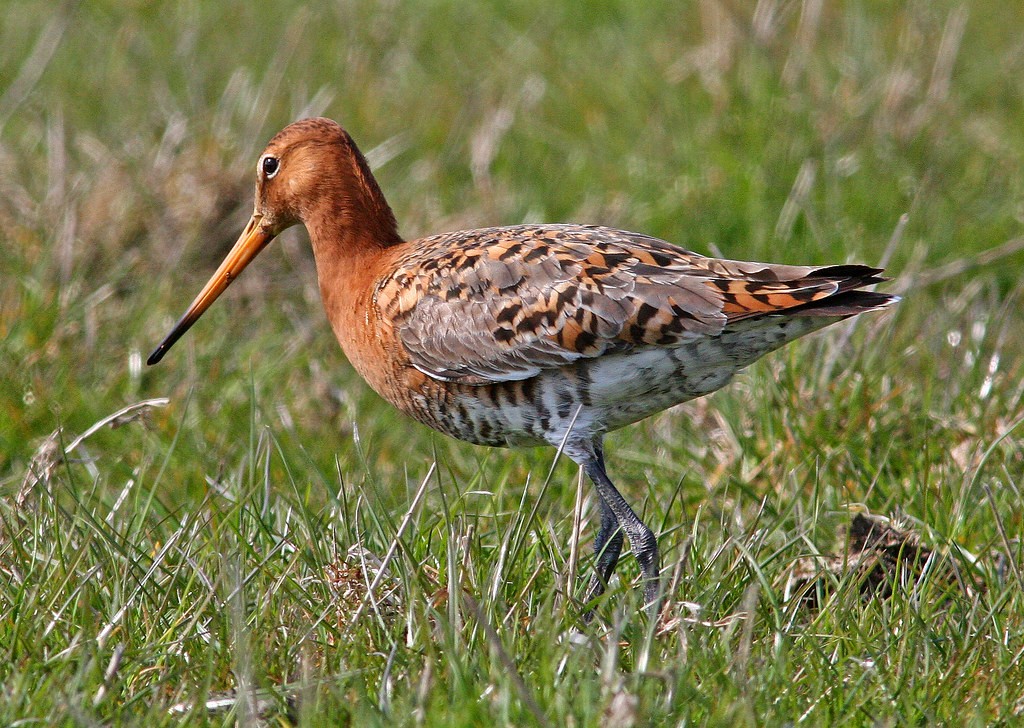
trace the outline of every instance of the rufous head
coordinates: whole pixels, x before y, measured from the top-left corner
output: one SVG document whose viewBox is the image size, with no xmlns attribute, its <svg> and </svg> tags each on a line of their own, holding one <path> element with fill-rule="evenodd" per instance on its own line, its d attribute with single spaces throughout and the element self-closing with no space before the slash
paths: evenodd
<svg viewBox="0 0 1024 728">
<path fill-rule="evenodd" d="M 292 225 L 302 222 L 308 225 L 320 214 L 330 215 L 334 225 L 342 227 L 358 223 L 381 222 L 394 229 L 394 218 L 363 156 L 348 133 L 338 123 L 326 118 L 309 118 L 289 125 L 272 138 L 257 162 L 254 215 L 261 216 L 263 227 L 277 234 Z"/>
<path fill-rule="evenodd" d="M 273 137 L 257 162 L 254 211 L 242 233 L 222 263 L 168 335 L 146 360 L 150 366 L 159 362 L 169 349 L 199 318 L 241 272 L 277 235 L 295 224 L 304 223 L 313 235 L 328 237 L 353 245 L 389 245 L 399 241 L 395 219 L 363 156 L 347 132 L 334 121 L 324 118 L 311 118 L 292 123 Z"/>
</svg>

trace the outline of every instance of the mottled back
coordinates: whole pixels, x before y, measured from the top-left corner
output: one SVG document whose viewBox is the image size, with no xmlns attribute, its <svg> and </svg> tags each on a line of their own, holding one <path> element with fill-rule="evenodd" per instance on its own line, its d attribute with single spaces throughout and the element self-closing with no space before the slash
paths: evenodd
<svg viewBox="0 0 1024 728">
<path fill-rule="evenodd" d="M 733 322 L 765 315 L 846 315 L 882 305 L 891 297 L 854 290 L 880 281 L 877 269 L 861 266 L 810 267 L 731 261 L 705 257 L 652 237 L 598 226 L 540 225 L 482 229 L 420 239 L 376 289 L 375 300 L 384 318 L 392 322 L 415 367 L 434 378 L 468 384 L 484 384 L 529 378 L 544 370 L 603 355 L 646 347 L 673 347 L 695 337 L 717 337 Z M 817 304 L 831 297 L 851 310 Z"/>
</svg>

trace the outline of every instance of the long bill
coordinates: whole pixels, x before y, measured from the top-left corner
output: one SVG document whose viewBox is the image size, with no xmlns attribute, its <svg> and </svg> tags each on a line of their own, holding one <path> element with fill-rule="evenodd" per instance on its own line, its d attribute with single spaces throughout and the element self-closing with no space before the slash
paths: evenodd
<svg viewBox="0 0 1024 728">
<path fill-rule="evenodd" d="M 230 284 L 242 271 L 276 235 L 260 226 L 262 215 L 254 214 L 250 219 L 243 232 L 218 268 L 171 331 L 149 357 L 147 361 L 148 366 L 159 362 L 171 347 L 201 316 L 226 289 Z"/>
</svg>

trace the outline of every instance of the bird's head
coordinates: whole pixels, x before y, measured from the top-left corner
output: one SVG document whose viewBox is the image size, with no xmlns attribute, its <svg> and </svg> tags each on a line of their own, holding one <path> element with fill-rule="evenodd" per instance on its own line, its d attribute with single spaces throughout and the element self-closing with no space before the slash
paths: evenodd
<svg viewBox="0 0 1024 728">
<path fill-rule="evenodd" d="M 316 246 L 320 240 L 329 240 L 343 246 L 386 246 L 399 241 L 394 217 L 363 156 L 347 132 L 334 121 L 324 118 L 311 118 L 292 123 L 273 137 L 257 161 L 254 210 L 242 233 L 221 264 L 168 335 L 146 360 L 150 366 L 159 362 L 169 349 L 200 317 L 252 260 L 277 236 L 289 227 L 303 222 L 308 228 Z"/>
</svg>

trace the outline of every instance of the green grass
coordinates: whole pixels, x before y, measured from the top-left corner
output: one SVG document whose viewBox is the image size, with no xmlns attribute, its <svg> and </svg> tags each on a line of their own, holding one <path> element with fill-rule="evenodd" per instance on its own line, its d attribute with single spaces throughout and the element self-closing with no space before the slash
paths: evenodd
<svg viewBox="0 0 1024 728">
<path fill-rule="evenodd" d="M 229 724 L 290 716 L 307 725 L 531 725 L 683 725 L 1004 723 L 1024 712 L 1024 591 L 1021 579 L 1024 382 L 1023 254 L 1014 248 L 1024 219 L 1024 62 L 1021 13 L 1004 3 L 904 2 L 707 2 L 313 3 L 303 10 L 246 3 L 11 2 L 0 31 L 0 724 Z M 273 245 L 156 369 L 141 364 L 215 266 L 249 214 L 254 159 L 270 135 L 297 116 L 323 113 L 343 122 L 370 156 L 406 236 L 526 220 L 600 222 L 654 234 L 698 251 L 792 263 L 885 262 L 904 301 L 895 311 L 831 329 L 759 362 L 727 389 L 614 434 L 607 445 L 612 476 L 657 532 L 673 587 L 665 631 L 638 614 L 634 562 L 625 558 L 584 644 L 574 643 L 593 530 L 585 519 L 578 571 L 571 570 L 576 470 L 549 451 L 497 452 L 450 441 L 401 417 L 360 382 L 337 348 L 322 314 L 305 233 L 293 230 Z M 862 598 L 857 574 L 832 578 L 817 611 L 786 595 L 793 569 L 809 554 L 842 554 L 844 529 L 856 509 L 901 516 L 939 557 L 888 599 Z M 102 426 L 60 458 L 77 437 L 125 406 L 163 396 L 169 403 L 117 428 Z M 371 600 L 364 599 L 374 560 L 392 554 Z M 241 698 L 217 713 L 203 703 L 237 689 Z"/>
</svg>

